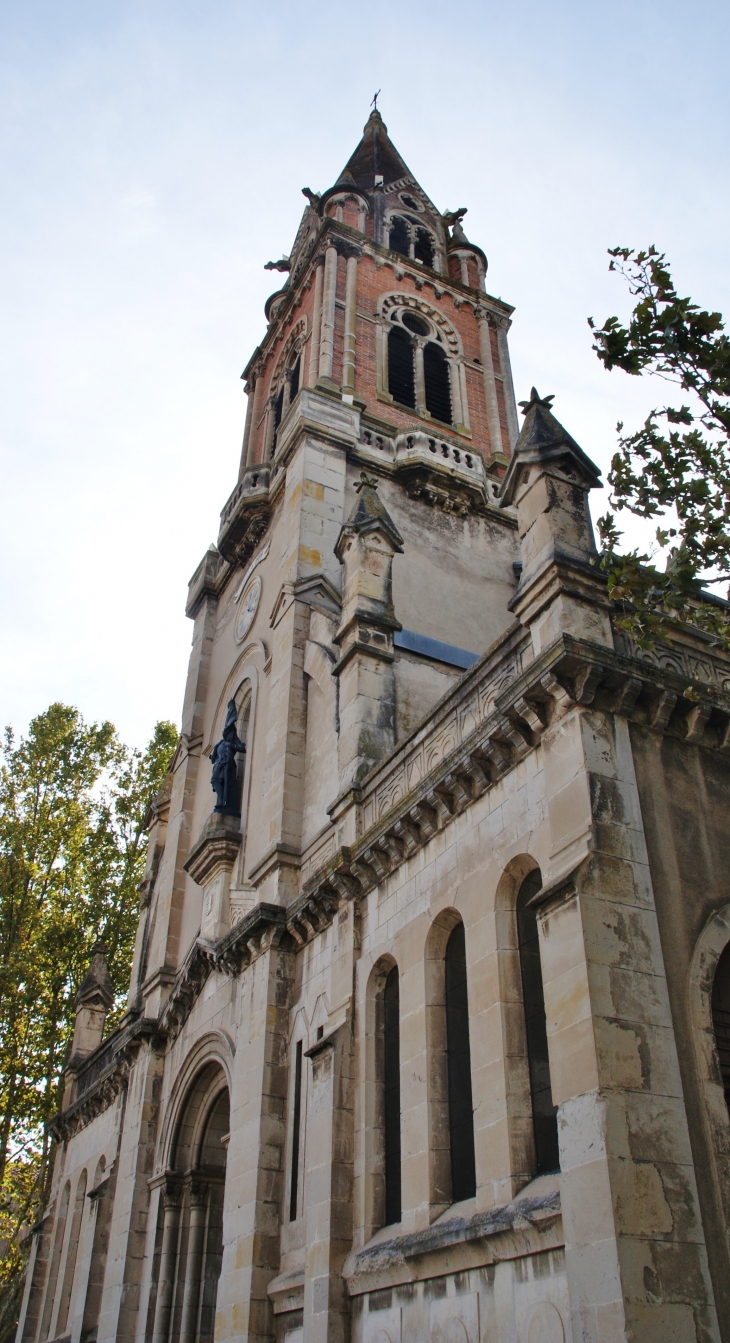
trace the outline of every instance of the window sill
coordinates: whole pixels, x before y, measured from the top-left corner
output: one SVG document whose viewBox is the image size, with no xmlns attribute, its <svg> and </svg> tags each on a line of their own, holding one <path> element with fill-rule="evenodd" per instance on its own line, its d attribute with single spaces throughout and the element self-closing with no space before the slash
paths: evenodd
<svg viewBox="0 0 730 1343">
<path fill-rule="evenodd" d="M 377 396 L 378 401 L 389 405 L 410 415 L 419 420 L 425 425 L 431 425 L 437 433 L 444 431 L 457 434 L 471 441 L 472 437 L 471 430 L 462 424 L 455 425 L 437 420 L 428 412 L 423 412 L 399 402 L 391 394 L 378 391 Z"/>
</svg>

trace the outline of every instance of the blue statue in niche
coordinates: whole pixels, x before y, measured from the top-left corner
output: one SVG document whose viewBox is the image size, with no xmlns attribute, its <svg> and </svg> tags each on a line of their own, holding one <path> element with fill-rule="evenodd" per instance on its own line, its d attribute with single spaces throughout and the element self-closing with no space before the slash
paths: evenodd
<svg viewBox="0 0 730 1343">
<path fill-rule="evenodd" d="M 237 754 L 246 752 L 245 744 L 239 740 L 236 727 L 237 711 L 235 700 L 231 699 L 228 704 L 226 719 L 221 740 L 214 747 L 210 758 L 213 766 L 211 780 L 211 785 L 217 797 L 217 803 L 213 812 L 234 816 L 241 816 L 238 804 Z"/>
</svg>

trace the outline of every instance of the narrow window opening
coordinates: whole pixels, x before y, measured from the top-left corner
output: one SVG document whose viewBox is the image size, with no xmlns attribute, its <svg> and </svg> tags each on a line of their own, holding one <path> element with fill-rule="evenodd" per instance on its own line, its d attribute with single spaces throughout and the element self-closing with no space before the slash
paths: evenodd
<svg viewBox="0 0 730 1343">
<path fill-rule="evenodd" d="M 70 1197 L 70 1185 L 67 1181 L 62 1194 L 56 1224 L 45 1299 L 39 1339 L 44 1339 L 48 1337 L 58 1278 L 59 1269 Z"/>
<path fill-rule="evenodd" d="M 435 419 L 447 424 L 452 424 L 452 410 L 448 360 L 443 350 L 433 342 L 428 342 L 424 348 L 424 373 L 426 408 Z"/>
<path fill-rule="evenodd" d="M 289 1218 L 290 1222 L 296 1221 L 298 1204 L 299 1164 L 300 1156 L 301 1126 L 302 1059 L 303 1055 L 303 1044 L 300 1039 L 296 1045 L 294 1091 L 293 1123 L 291 1165 L 291 1180 Z"/>
<path fill-rule="evenodd" d="M 719 960 L 714 980 L 711 999 L 712 1019 L 724 1093 L 730 1116 L 730 943 L 723 952 Z"/>
<path fill-rule="evenodd" d="M 60 1301 L 55 1331 L 57 1336 L 63 1335 L 66 1331 L 75 1275 L 77 1254 L 82 1222 L 86 1192 L 87 1175 L 85 1169 L 79 1178 L 70 1230 Z"/>
<path fill-rule="evenodd" d="M 299 390 L 300 370 L 300 359 L 298 358 L 291 374 L 290 393 L 290 404 L 294 400 L 297 395 Z"/>
<path fill-rule="evenodd" d="M 452 1200 L 456 1202 L 473 1197 L 476 1192 L 476 1179 L 467 982 L 464 925 L 460 923 L 453 929 L 447 945 L 445 959 L 445 994 L 448 1070 L 448 1090 L 452 1185 Z"/>
<path fill-rule="evenodd" d="M 551 1086 L 544 997 L 536 910 L 529 907 L 529 902 L 542 886 L 542 878 L 538 869 L 526 876 L 519 892 L 516 911 L 530 1082 L 537 1176 L 560 1169 L 557 1121 L 557 1110 L 553 1103 Z"/>
<path fill-rule="evenodd" d="M 239 723 L 237 729 L 239 740 L 247 747 L 247 751 L 238 753 L 236 761 L 238 809 L 241 814 L 243 809 L 245 776 L 248 758 L 248 736 L 251 706 L 251 696 L 249 692 L 239 713 Z"/>
<path fill-rule="evenodd" d="M 111 1176 L 105 1178 L 106 1173 L 105 1158 L 101 1157 L 96 1169 L 93 1188 L 88 1196 L 92 1204 L 94 1223 L 93 1242 L 82 1322 L 81 1343 L 93 1343 L 97 1336 L 106 1266 L 116 1175 L 116 1167 Z"/>
<path fill-rule="evenodd" d="M 399 976 L 397 967 L 393 967 L 387 977 L 383 993 L 384 1011 L 384 1057 L 383 1061 L 384 1079 L 385 1225 L 399 1222 L 401 1218 L 401 1124 L 400 1101 Z"/>
<path fill-rule="evenodd" d="M 389 245 L 390 249 L 395 252 L 406 257 L 410 256 L 410 244 L 408 227 L 406 223 L 402 218 L 396 217 L 391 221 Z"/>
<path fill-rule="evenodd" d="M 274 410 L 274 429 L 277 430 L 281 421 L 282 415 L 284 392 L 284 387 L 282 386 L 276 398 Z"/>
<path fill-rule="evenodd" d="M 407 407 L 415 409 L 415 381 L 413 344 L 410 337 L 400 327 L 392 327 L 388 337 L 388 357 L 389 391 L 394 400 Z"/>
<path fill-rule="evenodd" d="M 433 266 L 434 253 L 432 240 L 430 234 L 424 228 L 418 228 L 416 235 L 416 239 L 414 253 L 415 258 L 420 261 L 425 265 L 432 268 Z"/>
</svg>

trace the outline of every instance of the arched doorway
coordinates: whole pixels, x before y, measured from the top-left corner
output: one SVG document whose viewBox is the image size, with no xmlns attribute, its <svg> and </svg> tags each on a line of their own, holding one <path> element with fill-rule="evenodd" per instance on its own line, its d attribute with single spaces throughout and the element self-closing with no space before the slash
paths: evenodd
<svg viewBox="0 0 730 1343">
<path fill-rule="evenodd" d="M 219 1064 L 209 1064 L 198 1076 L 188 1094 L 177 1123 L 168 1173 L 164 1184 L 158 1238 L 159 1263 L 153 1337 L 156 1343 L 212 1343 L 218 1282 L 222 1260 L 223 1207 L 230 1111 L 230 1101 L 225 1076 Z"/>
</svg>

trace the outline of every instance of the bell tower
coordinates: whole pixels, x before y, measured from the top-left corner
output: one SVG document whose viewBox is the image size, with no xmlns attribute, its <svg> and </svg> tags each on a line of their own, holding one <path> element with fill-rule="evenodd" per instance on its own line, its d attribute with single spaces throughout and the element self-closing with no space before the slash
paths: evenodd
<svg viewBox="0 0 730 1343">
<path fill-rule="evenodd" d="M 252 601 L 247 577 L 258 564 L 257 589 L 265 594 L 252 626 L 266 646 L 266 728 L 258 705 L 256 734 L 267 733 L 266 760 L 257 763 L 255 742 L 244 767 L 258 781 L 243 828 L 246 857 L 238 875 L 251 899 L 289 900 L 296 886 L 299 857 L 341 791 L 407 733 L 473 659 L 487 648 L 511 620 L 506 607 L 515 589 L 516 523 L 497 503 L 498 482 L 506 470 L 517 429 L 507 338 L 512 308 L 486 291 L 487 256 L 463 232 L 464 208 L 441 213 L 395 149 L 379 111 L 372 111 L 360 142 L 333 185 L 320 193 L 304 187 L 305 209 L 290 254 L 266 267 L 286 278 L 265 304 L 267 331 L 244 370 L 247 412 L 238 482 L 222 512 L 219 539 L 192 581 L 188 611 L 200 622 L 204 593 L 229 612 L 235 640 L 241 640 L 241 609 Z M 340 546 L 340 529 L 352 518 L 363 471 L 372 480 L 387 535 L 401 538 L 393 554 L 390 644 L 377 689 L 363 681 L 355 692 L 337 640 L 343 617 L 343 579 L 351 592 L 363 585 L 352 564 L 373 562 L 375 540 Z M 322 715 L 323 732 L 314 740 L 307 726 Z M 216 725 L 203 749 L 210 752 L 223 724 Z M 372 655 L 367 663 L 370 680 L 376 675 Z M 360 667 L 362 649 L 348 653 Z M 370 726 L 356 720 L 360 705 Z M 217 635 L 214 659 L 224 655 Z M 255 840 L 250 807 L 257 809 Z"/>
</svg>

